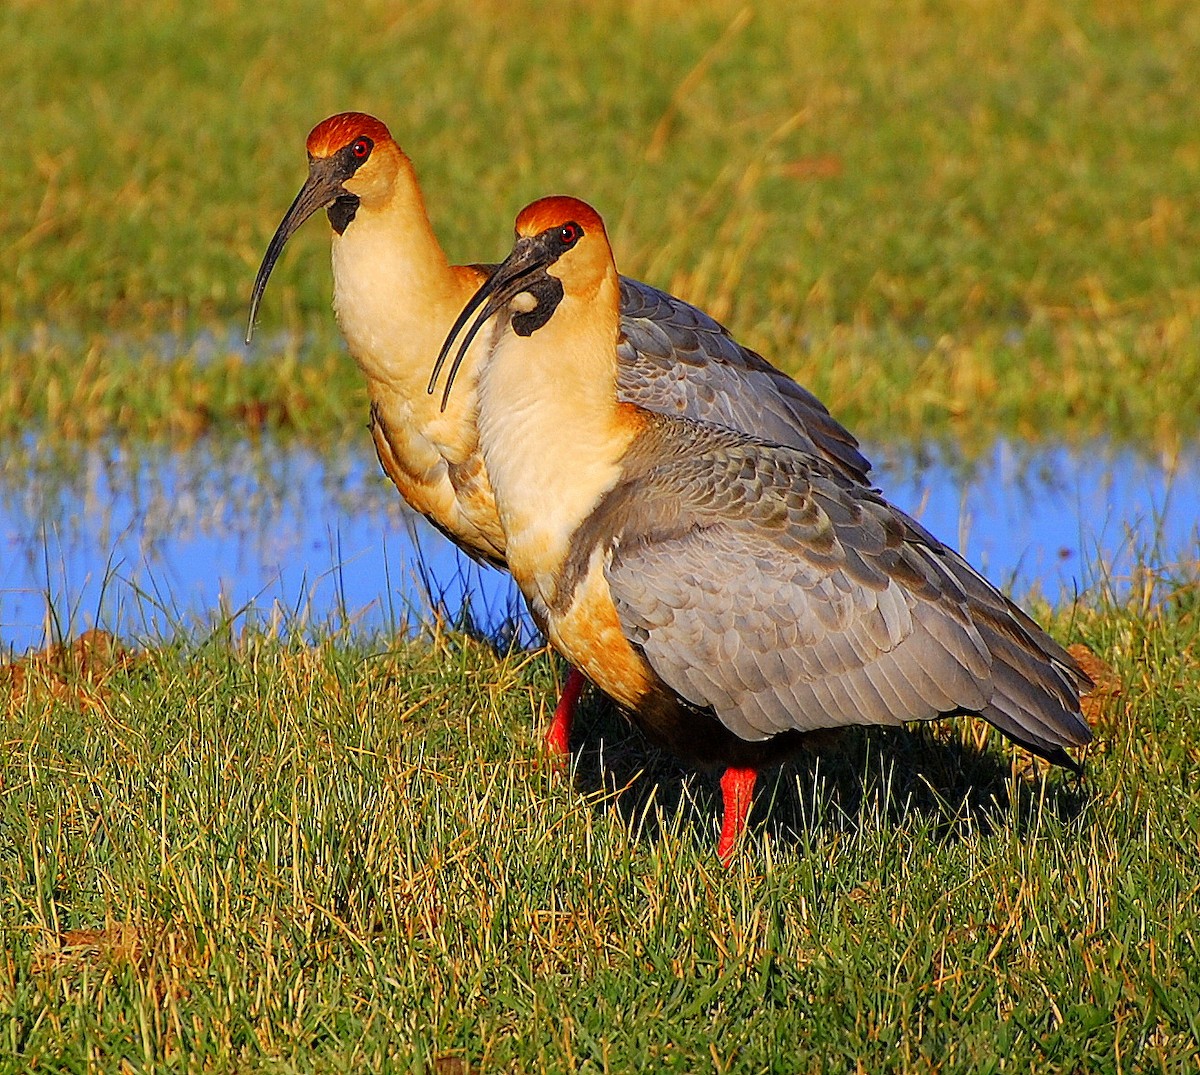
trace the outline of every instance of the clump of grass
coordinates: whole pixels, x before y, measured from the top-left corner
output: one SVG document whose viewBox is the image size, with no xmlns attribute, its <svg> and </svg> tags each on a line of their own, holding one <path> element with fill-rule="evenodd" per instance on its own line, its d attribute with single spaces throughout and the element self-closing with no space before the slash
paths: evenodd
<svg viewBox="0 0 1200 1075">
<path fill-rule="evenodd" d="M 1065 613 L 1056 625 L 1102 656 L 1110 679 L 1092 715 L 1101 737 L 1082 783 L 1009 765 L 1009 751 L 964 722 L 916 732 L 854 733 L 835 751 L 788 766 L 760 789 L 750 838 L 728 873 L 715 861 L 716 784 L 646 750 L 611 709 L 591 698 L 579 723 L 574 768 L 566 778 L 538 762 L 539 730 L 552 703 L 555 668 L 542 654 L 508 653 L 456 632 L 369 648 L 344 637 L 308 644 L 253 630 L 133 649 L 92 647 L 90 661 L 28 660 L 19 685 L 0 683 L 7 747 L 0 764 L 0 913 L 7 952 L 0 971 L 5 1049 L 27 1067 L 58 1063 L 262 1070 L 474 1065 L 480 1070 L 774 1070 L 784 1056 L 790 1069 L 1101 1070 L 1126 1065 L 1182 1070 L 1197 1061 L 1196 866 L 1200 816 L 1192 719 L 1200 704 L 1200 619 L 1194 579 L 1153 600 Z"/>
</svg>

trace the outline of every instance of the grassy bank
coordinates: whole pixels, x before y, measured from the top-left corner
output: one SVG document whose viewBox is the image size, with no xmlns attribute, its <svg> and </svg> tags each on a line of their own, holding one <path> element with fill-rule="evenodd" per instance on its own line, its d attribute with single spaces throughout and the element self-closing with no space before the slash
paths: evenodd
<svg viewBox="0 0 1200 1075">
<path fill-rule="evenodd" d="M 73 435 L 99 425 L 148 436 L 207 422 L 236 427 L 238 401 L 199 414 L 180 391 L 175 417 L 156 422 L 157 367 L 133 363 L 207 330 L 224 340 L 243 321 L 250 282 L 269 235 L 304 175 L 304 134 L 325 114 L 353 106 L 381 114 L 418 163 L 437 228 L 455 259 L 493 259 L 507 251 L 514 212 L 533 197 L 565 190 L 591 199 L 609 219 L 622 269 L 697 301 L 822 395 L 840 416 L 872 439 L 934 430 L 1113 435 L 1165 442 L 1196 433 L 1200 385 L 1200 134 L 1200 13 L 1184 0 L 1137 5 L 1033 0 L 1015 13 L 1009 4 L 772 3 L 491 5 L 444 0 L 414 7 L 147 3 L 9 3 L 0 19 L 0 69 L 11 106 L 1 134 L 4 266 L 0 281 L 6 426 L 33 414 L 54 426 L 56 404 L 103 368 L 113 392 L 91 394 Z M 333 342 L 326 228 L 317 220 L 299 235 L 273 280 L 263 313 L 261 397 L 268 420 L 321 430 L 326 407 L 360 421 L 354 375 L 324 378 Z M 312 383 L 280 357 L 269 338 L 280 330 L 318 356 Z M 220 371 L 200 362 L 179 371 L 205 398 L 220 393 Z M 31 370 L 62 364 L 60 388 Z"/>
<path fill-rule="evenodd" d="M 715 785 L 653 755 L 594 699 L 576 732 L 577 767 L 569 780 L 537 765 L 538 731 L 552 693 L 553 668 L 543 655 L 502 658 L 458 635 L 390 650 L 332 641 L 307 649 L 260 637 L 213 639 L 178 648 L 115 652 L 103 639 L 0 675 L 8 728 L 0 775 L 0 904 L 7 956 L 0 968 L 0 1069 L 75 1070 L 793 1071 L 902 1070 L 974 1071 L 1190 1070 L 1200 1029 L 1198 756 L 1191 726 L 1200 703 L 1200 609 L 1192 583 L 1150 609 L 1138 603 L 1057 621 L 1060 635 L 1087 643 L 1112 661 L 1090 713 L 1102 737 L 1083 782 L 1035 775 L 1002 744 L 968 722 L 906 733 L 850 734 L 836 751 L 797 763 L 760 787 L 751 839 L 728 874 L 714 859 Z"/>
</svg>

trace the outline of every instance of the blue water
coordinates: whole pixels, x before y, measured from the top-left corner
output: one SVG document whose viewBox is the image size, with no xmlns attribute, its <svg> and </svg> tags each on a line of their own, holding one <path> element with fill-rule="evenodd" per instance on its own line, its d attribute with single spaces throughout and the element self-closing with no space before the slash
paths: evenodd
<svg viewBox="0 0 1200 1075">
<path fill-rule="evenodd" d="M 326 455 L 269 442 L 221 449 L 194 446 L 179 454 L 139 455 L 119 446 L 66 454 L 32 443 L 7 456 L 0 472 L 0 650 L 18 653 L 96 625 L 142 641 L 242 627 L 248 622 L 312 634 L 346 631 L 364 634 L 410 630 L 430 621 L 432 599 L 452 619 L 467 599 L 475 623 L 486 632 L 500 632 L 520 607 L 506 575 L 469 564 L 443 538 L 405 510 L 364 443 Z M 981 462 L 966 468 L 933 449 L 917 458 L 873 445 L 877 481 L 889 497 L 1018 598 L 1038 591 L 1053 600 L 1120 590 L 1138 565 L 1163 575 L 1196 574 L 1200 551 L 1200 449 L 1168 461 L 1097 445 L 1030 449 L 1001 442 Z"/>
</svg>

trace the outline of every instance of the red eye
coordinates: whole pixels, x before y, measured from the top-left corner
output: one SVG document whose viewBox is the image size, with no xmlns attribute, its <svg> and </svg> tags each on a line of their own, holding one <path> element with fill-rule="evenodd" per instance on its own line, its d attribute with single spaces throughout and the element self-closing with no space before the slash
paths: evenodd
<svg viewBox="0 0 1200 1075">
<path fill-rule="evenodd" d="M 559 229 L 558 237 L 560 242 L 565 246 L 573 246 L 582 236 L 583 232 L 581 227 L 576 222 L 568 222 Z"/>
<path fill-rule="evenodd" d="M 353 144 L 351 150 L 352 154 L 356 159 L 363 160 L 368 156 L 372 148 L 372 142 L 366 138 L 359 138 Z"/>
</svg>

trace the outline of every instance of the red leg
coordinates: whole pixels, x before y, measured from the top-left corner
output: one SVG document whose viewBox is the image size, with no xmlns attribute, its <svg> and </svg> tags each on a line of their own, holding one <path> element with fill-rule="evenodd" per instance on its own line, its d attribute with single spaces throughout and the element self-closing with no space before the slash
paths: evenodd
<svg viewBox="0 0 1200 1075">
<path fill-rule="evenodd" d="M 745 829 L 758 770 L 750 768 L 731 768 L 726 770 L 720 781 L 724 804 L 724 819 L 717 849 L 718 856 L 725 867 L 730 867 L 735 846 Z"/>
<path fill-rule="evenodd" d="M 544 738 L 546 750 L 555 757 L 562 758 L 569 754 L 569 745 L 570 733 L 576 707 L 586 681 L 582 673 L 572 667 L 549 727 Z"/>
</svg>

